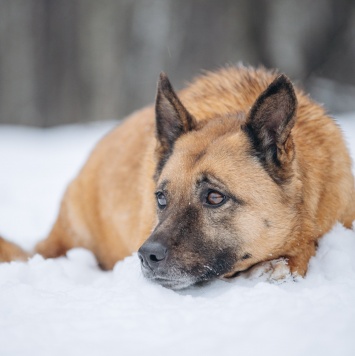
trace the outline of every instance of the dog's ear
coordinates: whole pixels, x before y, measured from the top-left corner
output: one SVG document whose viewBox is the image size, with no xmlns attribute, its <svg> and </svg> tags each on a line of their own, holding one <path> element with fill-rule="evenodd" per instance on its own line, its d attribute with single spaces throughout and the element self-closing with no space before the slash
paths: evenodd
<svg viewBox="0 0 355 356">
<path fill-rule="evenodd" d="M 294 149 L 291 131 L 295 123 L 297 104 L 297 99 L 291 81 L 284 75 L 279 75 L 257 99 L 249 113 L 245 125 L 245 129 L 252 143 L 253 148 L 256 154 L 273 179 L 278 182 L 282 181 L 287 178 L 287 166 L 292 162 L 294 155 Z"/>
<path fill-rule="evenodd" d="M 157 168 L 161 169 L 166 160 L 172 152 L 175 141 L 183 134 L 195 128 L 196 124 L 195 120 L 183 105 L 174 91 L 170 82 L 166 74 L 165 73 L 161 73 L 159 78 L 158 85 L 155 108 L 156 120 L 156 136 L 158 143 L 156 151 L 158 158 L 160 167 Z"/>
</svg>

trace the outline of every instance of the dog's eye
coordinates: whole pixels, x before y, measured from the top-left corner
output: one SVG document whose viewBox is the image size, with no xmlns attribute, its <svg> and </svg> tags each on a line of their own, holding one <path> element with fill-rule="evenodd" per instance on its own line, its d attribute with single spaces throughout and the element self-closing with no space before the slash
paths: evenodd
<svg viewBox="0 0 355 356">
<path fill-rule="evenodd" d="M 167 203 L 166 197 L 165 197 L 164 193 L 160 192 L 157 192 L 156 195 L 157 200 L 159 208 L 162 209 L 164 209 L 166 207 Z"/>
<path fill-rule="evenodd" d="M 211 206 L 217 207 L 223 204 L 226 200 L 226 196 L 221 193 L 220 193 L 217 191 L 209 191 L 207 196 L 206 199 L 206 203 Z"/>
</svg>

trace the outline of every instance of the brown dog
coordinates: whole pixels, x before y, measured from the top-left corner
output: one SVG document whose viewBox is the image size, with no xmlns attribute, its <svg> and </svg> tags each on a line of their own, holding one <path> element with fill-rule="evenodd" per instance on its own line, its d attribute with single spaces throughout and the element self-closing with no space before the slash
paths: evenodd
<svg viewBox="0 0 355 356">
<path fill-rule="evenodd" d="M 160 77 L 155 108 L 149 107 L 135 113 L 99 143 L 76 179 L 69 185 L 62 202 L 58 218 L 48 238 L 37 245 L 36 251 L 46 257 L 55 257 L 65 254 L 68 249 L 79 246 L 92 250 L 103 268 L 110 269 L 119 260 L 138 250 L 144 275 L 167 287 L 177 289 L 216 278 L 232 276 L 251 267 L 283 257 L 287 262 L 290 272 L 304 277 L 310 257 L 314 255 L 318 239 L 338 221 L 350 229 L 355 218 L 355 200 L 354 181 L 351 171 L 351 160 L 339 128 L 323 109 L 302 92 L 294 88 L 286 76 L 265 70 L 240 67 L 231 67 L 200 77 L 177 96 L 164 73 Z M 0 240 L 0 260 L 9 260 L 27 255 L 11 243 Z"/>
</svg>

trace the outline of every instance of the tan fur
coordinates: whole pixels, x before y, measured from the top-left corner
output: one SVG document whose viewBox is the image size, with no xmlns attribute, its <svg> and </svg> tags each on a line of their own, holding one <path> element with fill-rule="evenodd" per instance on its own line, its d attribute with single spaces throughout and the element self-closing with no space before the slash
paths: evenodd
<svg viewBox="0 0 355 356">
<path fill-rule="evenodd" d="M 244 270 L 257 263 L 282 257 L 287 258 L 292 273 L 306 274 L 309 258 L 314 255 L 317 239 L 330 230 L 337 220 L 350 229 L 355 218 L 355 203 L 354 180 L 351 173 L 351 161 L 340 130 L 333 120 L 326 115 L 323 108 L 315 103 L 301 91 L 296 89 L 298 104 L 296 123 L 292 131 L 292 139 L 286 145 L 294 145 L 296 149 L 296 158 L 291 165 L 295 172 L 290 185 L 281 194 L 279 188 L 257 162 L 247 158 L 249 142 L 240 131 L 241 123 L 230 117 L 239 113 L 242 122 L 257 98 L 276 77 L 276 73 L 264 70 L 241 67 L 230 67 L 211 73 L 198 78 L 178 95 L 187 110 L 201 126 L 201 130 L 183 135 L 176 143 L 172 157 L 168 161 L 158 182 L 168 178 L 172 187 L 188 196 L 192 181 L 201 170 L 213 172 L 227 182 L 236 195 L 246 201 L 248 208 L 242 209 L 233 221 L 233 226 L 243 238 L 241 245 L 245 252 L 252 252 L 252 258 L 237 262 L 228 275 Z M 153 107 L 149 107 L 135 113 L 100 141 L 76 179 L 69 186 L 64 196 L 57 220 L 48 238 L 37 245 L 36 251 L 47 257 L 61 256 L 72 247 L 81 246 L 92 250 L 103 268 L 111 269 L 116 262 L 136 251 L 148 237 L 157 223 L 155 195 L 156 185 L 153 179 L 156 170 L 155 151 L 156 146 L 154 112 Z M 17 247 L 11 252 L 6 241 L 0 239 L 0 260 L 7 261 L 19 255 Z"/>
<path fill-rule="evenodd" d="M 21 249 L 20 247 L 13 243 L 7 241 L 0 237 L 0 262 L 10 262 L 15 260 L 20 261 L 24 261 L 28 258 L 28 254 Z"/>
</svg>

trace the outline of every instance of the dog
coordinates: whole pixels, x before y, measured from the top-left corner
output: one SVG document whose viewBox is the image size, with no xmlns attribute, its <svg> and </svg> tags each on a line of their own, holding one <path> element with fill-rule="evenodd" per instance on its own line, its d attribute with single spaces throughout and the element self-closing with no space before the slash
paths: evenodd
<svg viewBox="0 0 355 356">
<path fill-rule="evenodd" d="M 177 95 L 165 73 L 160 74 L 155 104 L 134 113 L 99 142 L 77 177 L 69 185 L 63 198 L 58 217 L 47 239 L 36 245 L 35 252 L 47 258 L 62 256 L 71 248 L 83 247 L 93 251 L 102 269 L 112 269 L 116 262 L 137 251 L 144 276 L 168 288 L 177 290 L 219 278 L 230 278 L 254 268 L 274 269 L 280 260 L 287 271 L 277 278 L 284 278 L 286 274 L 305 276 L 310 258 L 315 254 L 318 240 L 338 221 L 351 229 L 355 216 L 355 199 L 354 180 L 351 170 L 351 159 L 339 127 L 325 112 L 323 108 L 294 86 L 284 74 L 260 68 L 231 66 L 200 76 Z M 29 255 L 13 243 L 0 239 L 0 260 L 26 259 Z"/>
</svg>

